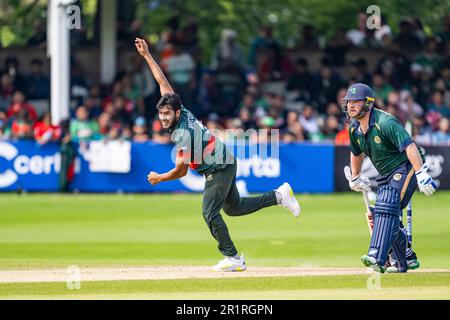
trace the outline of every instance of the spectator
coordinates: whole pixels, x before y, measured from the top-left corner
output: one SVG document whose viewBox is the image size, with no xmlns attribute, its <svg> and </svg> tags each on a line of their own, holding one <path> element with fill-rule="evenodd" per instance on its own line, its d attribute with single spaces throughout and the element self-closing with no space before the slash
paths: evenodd
<svg viewBox="0 0 450 320">
<path fill-rule="evenodd" d="M 7 133 L 8 125 L 8 118 L 5 110 L 0 109 L 0 139 L 1 139 L 7 138 L 6 131 Z"/>
<path fill-rule="evenodd" d="M 152 140 L 157 143 L 164 144 L 169 144 L 171 141 L 171 136 L 169 132 L 163 129 L 161 124 L 159 120 L 155 119 L 153 122 L 152 129 Z"/>
<path fill-rule="evenodd" d="M 221 34 L 221 38 L 220 42 L 217 46 L 214 51 L 211 65 L 211 69 L 215 70 L 234 69 L 240 72 L 243 70 L 244 64 L 244 58 L 243 51 L 241 47 L 238 43 L 236 38 L 237 34 L 235 30 L 229 29 L 224 29 Z"/>
<path fill-rule="evenodd" d="M 436 38 L 440 44 L 442 51 L 446 48 L 444 47 L 450 43 L 450 13 L 449 13 L 444 17 L 443 22 L 443 27 L 442 31 L 437 33 Z"/>
<path fill-rule="evenodd" d="M 314 26 L 311 24 L 307 24 L 303 25 L 300 32 L 301 36 L 301 38 L 298 44 L 298 48 L 299 50 L 308 49 L 318 49 L 319 47 L 319 43 L 318 38 L 316 34 Z"/>
<path fill-rule="evenodd" d="M 12 117 L 18 114 L 21 110 L 25 110 L 25 111 L 28 115 L 29 119 L 33 122 L 37 120 L 37 114 L 35 108 L 30 104 L 26 102 L 26 98 L 23 92 L 21 91 L 15 91 L 13 95 L 12 102 L 12 103 L 8 109 L 7 114 L 8 112 L 8 117 Z"/>
<path fill-rule="evenodd" d="M 431 101 L 427 106 L 427 110 L 430 111 L 434 111 L 440 113 L 442 117 L 450 118 L 450 107 L 444 104 L 443 93 L 442 91 L 437 90 L 432 94 Z"/>
<path fill-rule="evenodd" d="M 242 124 L 243 129 L 245 130 L 252 129 L 256 129 L 257 127 L 256 121 L 253 119 L 251 111 L 246 107 L 242 107 L 239 112 L 239 118 Z"/>
<path fill-rule="evenodd" d="M 361 12 L 357 14 L 357 29 L 353 29 L 347 32 L 346 37 L 354 46 L 362 46 L 365 44 L 366 36 L 366 29 L 367 31 L 366 25 L 367 17 L 365 13 Z"/>
<path fill-rule="evenodd" d="M 10 56 L 6 58 L 4 65 L 4 71 L 8 74 L 9 74 L 13 82 L 13 86 L 15 90 L 24 90 L 25 88 L 26 83 L 25 82 L 25 78 L 19 69 L 19 63 L 16 57 Z"/>
<path fill-rule="evenodd" d="M 329 61 L 330 66 L 344 67 L 346 61 L 346 55 L 351 47 L 351 43 L 346 37 L 345 32 L 342 28 L 338 28 L 334 35 L 327 44 L 324 50 L 325 55 Z"/>
<path fill-rule="evenodd" d="M 43 145 L 49 142 L 53 141 L 57 141 L 61 138 L 62 132 L 61 127 L 52 125 L 51 120 L 51 116 L 49 112 L 45 112 L 36 123 L 33 130 L 34 135 L 34 139 L 36 140 L 38 144 Z"/>
<path fill-rule="evenodd" d="M 299 121 L 299 116 L 297 112 L 293 111 L 292 111 L 287 114 L 286 121 L 286 127 L 283 132 L 283 142 L 288 143 L 296 141 L 304 141 L 305 139 L 305 133 Z"/>
<path fill-rule="evenodd" d="M 89 113 L 86 107 L 80 105 L 76 111 L 76 119 L 72 120 L 70 124 L 70 134 L 72 138 L 72 141 L 77 142 L 86 142 L 91 140 L 95 140 L 99 134 L 99 127 L 97 122 L 89 119 Z"/>
<path fill-rule="evenodd" d="M 102 139 L 106 139 L 112 126 L 111 114 L 107 112 L 103 112 L 98 118 L 99 134 L 101 138 Z"/>
<path fill-rule="evenodd" d="M 33 59 L 31 62 L 31 73 L 26 79 L 26 91 L 28 99 L 35 100 L 42 100 L 50 98 L 50 81 L 48 77 L 44 74 L 43 69 L 43 62 L 39 59 Z"/>
<path fill-rule="evenodd" d="M 400 93 L 400 99 L 399 108 L 405 115 L 406 113 L 408 120 L 412 117 L 419 117 L 423 115 L 424 114 L 424 110 L 423 109 L 418 103 L 414 101 L 414 99 L 409 91 L 405 90 Z"/>
<path fill-rule="evenodd" d="M 391 28 L 387 23 L 385 16 L 382 13 L 381 15 L 377 15 L 373 18 L 375 18 L 375 23 L 380 25 L 380 28 L 377 28 L 374 32 L 374 36 L 375 40 L 382 44 L 385 42 L 385 37 L 391 38 L 392 36 L 392 32 Z"/>
<path fill-rule="evenodd" d="M 258 36 L 254 39 L 253 39 L 249 50 L 248 63 L 251 66 L 256 70 L 260 69 L 259 68 L 260 57 L 264 55 L 267 49 L 273 44 L 279 42 L 273 38 L 273 30 L 271 26 L 263 26 L 259 29 Z"/>
<path fill-rule="evenodd" d="M 10 130 L 10 134 L 11 138 L 16 139 L 33 139 L 33 122 L 30 117 L 26 110 L 22 108 L 13 117 Z"/>
<path fill-rule="evenodd" d="M 308 64 L 307 60 L 303 58 L 299 58 L 296 63 L 296 68 L 293 74 L 289 77 L 287 81 L 286 90 L 291 92 L 295 92 L 295 101 L 304 101 L 307 103 L 312 103 L 312 95 L 314 91 L 314 87 L 315 83 L 313 75 L 309 72 L 308 68 Z"/>
<path fill-rule="evenodd" d="M 424 72 L 428 73 L 432 77 L 439 73 L 439 69 L 441 65 L 441 57 L 437 54 L 438 43 L 435 38 L 428 38 L 426 41 L 425 48 L 424 52 L 418 54 L 415 61 L 418 64 L 422 66 Z"/>
<path fill-rule="evenodd" d="M 148 134 L 146 121 L 144 117 L 139 117 L 135 120 L 133 128 L 133 138 L 132 138 L 134 142 L 145 142 L 149 140 L 149 136 Z"/>
<path fill-rule="evenodd" d="M 350 145 L 349 128 L 349 122 L 345 120 L 345 124 L 343 129 L 338 132 L 335 138 L 335 141 L 336 145 Z"/>
<path fill-rule="evenodd" d="M 413 22 L 409 19 L 404 19 L 399 22 L 399 27 L 400 31 L 398 35 L 395 40 L 399 45 L 402 50 L 413 51 L 417 51 L 421 49 L 422 44 L 420 39 L 415 32 L 416 27 L 415 27 Z"/>
<path fill-rule="evenodd" d="M 196 84 L 195 61 L 189 53 L 181 51 L 181 45 L 178 43 L 174 43 L 174 52 L 172 56 L 166 60 L 166 70 L 174 89 L 180 96 L 183 102 L 188 106 L 192 106 L 192 99 L 193 93 L 195 89 Z"/>
<path fill-rule="evenodd" d="M 280 45 L 276 43 L 272 43 L 268 48 L 266 58 L 262 61 L 260 69 L 259 68 L 258 72 L 260 79 L 264 81 L 281 81 L 285 80 L 293 73 L 294 69 L 292 63 L 288 57 L 284 54 L 282 49 Z"/>
<path fill-rule="evenodd" d="M 433 133 L 431 137 L 432 143 L 434 145 L 445 145 L 450 146 L 450 120 L 447 118 L 442 118 L 439 123 L 439 131 Z"/>
<path fill-rule="evenodd" d="M 377 65 L 376 69 L 376 73 L 382 74 L 389 83 L 398 89 L 402 88 L 407 80 L 409 80 L 410 70 L 410 63 L 408 59 L 402 52 L 398 44 L 392 44 L 388 51 L 380 60 Z"/>
<path fill-rule="evenodd" d="M 308 136 L 308 140 L 313 140 L 313 139 L 319 132 L 319 127 L 317 119 L 317 117 L 313 108 L 309 105 L 305 105 L 299 118 L 299 121 L 303 129 L 304 129 Z"/>
<path fill-rule="evenodd" d="M 322 59 L 320 69 L 317 78 L 316 82 L 317 84 L 316 88 L 315 99 L 318 104 L 318 109 L 319 113 L 323 113 L 328 103 L 332 102 L 335 98 L 338 91 L 341 87 L 341 80 L 338 74 L 334 72 L 328 59 Z"/>
<path fill-rule="evenodd" d="M 331 142 L 334 142 L 337 135 L 340 127 L 338 117 L 334 116 L 335 115 L 331 115 L 327 117 L 325 122 L 322 128 L 321 133 L 322 134 L 321 138 L 322 142 L 323 140 Z"/>
<path fill-rule="evenodd" d="M 12 97 L 14 90 L 13 84 L 11 76 L 7 73 L 3 73 L 1 76 L 0 81 L 0 109 L 6 109 L 11 103 Z"/>
<path fill-rule="evenodd" d="M 372 87 L 373 93 L 375 98 L 379 98 L 383 100 L 383 101 L 387 101 L 387 98 L 390 92 L 394 91 L 394 89 L 388 82 L 387 84 L 383 75 L 379 73 L 375 73 L 372 78 L 372 83 L 373 83 Z"/>
</svg>

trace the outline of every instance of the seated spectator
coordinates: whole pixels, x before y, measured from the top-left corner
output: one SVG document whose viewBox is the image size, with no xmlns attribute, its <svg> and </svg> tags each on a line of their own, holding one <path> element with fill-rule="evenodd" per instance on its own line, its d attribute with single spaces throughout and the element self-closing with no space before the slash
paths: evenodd
<svg viewBox="0 0 450 320">
<path fill-rule="evenodd" d="M 33 59 L 31 62 L 31 73 L 26 79 L 26 91 L 28 99 L 35 100 L 46 99 L 50 99 L 50 80 L 48 76 L 44 74 L 43 67 L 43 62 L 39 59 Z"/>
<path fill-rule="evenodd" d="M 279 43 L 273 36 L 273 30 L 271 26 L 262 26 L 258 32 L 258 36 L 254 39 L 253 39 L 249 50 L 248 63 L 251 66 L 257 71 L 259 67 L 259 60 L 260 56 L 264 54 L 268 48 L 272 43 Z"/>
<path fill-rule="evenodd" d="M 434 111 L 438 112 L 444 117 L 450 118 L 450 107 L 444 104 L 444 99 L 443 92 L 439 90 L 435 90 L 437 91 L 434 91 L 431 97 L 431 101 L 427 106 L 427 110 L 430 111 Z"/>
<path fill-rule="evenodd" d="M 76 111 L 76 118 L 70 122 L 70 134 L 74 142 L 86 142 L 91 140 L 95 140 L 99 135 L 99 127 L 97 122 L 89 119 L 89 113 L 86 107 L 80 106 Z"/>
<path fill-rule="evenodd" d="M 33 131 L 34 135 L 34 139 L 35 139 L 37 143 L 42 145 L 52 141 L 57 141 L 61 138 L 62 132 L 61 127 L 52 125 L 51 120 L 51 116 L 49 112 L 47 112 L 41 116 L 39 120 L 35 123 Z"/>
<path fill-rule="evenodd" d="M 7 138 L 6 131 L 7 131 L 8 123 L 8 118 L 5 110 L 0 109 L 0 139 L 2 139 Z"/>
<path fill-rule="evenodd" d="M 316 97 L 315 101 L 318 105 L 318 109 L 319 113 L 325 112 L 327 104 L 334 101 L 336 97 L 338 91 L 342 86 L 341 77 L 332 69 L 330 59 L 324 58 L 321 62 L 321 66 L 317 75 L 316 80 L 316 88 L 315 97 Z"/>
<path fill-rule="evenodd" d="M 398 35 L 395 40 L 399 45 L 402 50 L 409 50 L 416 51 L 420 50 L 422 46 L 421 39 L 415 34 L 413 22 L 409 19 L 404 19 L 400 21 L 399 26 L 400 31 Z"/>
<path fill-rule="evenodd" d="M 0 84 L 0 109 L 5 109 L 9 107 L 10 106 L 14 90 L 13 83 L 11 76 L 7 73 L 3 73 L 2 75 L 1 73 Z"/>
<path fill-rule="evenodd" d="M 192 100 L 193 92 L 196 86 L 196 65 L 194 60 L 190 54 L 182 51 L 181 44 L 175 42 L 174 47 L 174 52 L 172 56 L 166 60 L 166 71 L 169 78 L 173 86 L 175 91 L 180 95 L 182 101 L 188 106 L 192 106 Z"/>
<path fill-rule="evenodd" d="M 387 101 L 387 98 L 390 92 L 394 91 L 394 88 L 388 83 L 386 83 L 386 81 L 383 75 L 379 73 L 375 73 L 372 78 L 372 84 L 373 82 L 372 89 L 375 98 L 379 98 L 383 100 L 383 101 Z"/>
<path fill-rule="evenodd" d="M 12 99 L 12 103 L 8 109 L 7 113 L 8 117 L 12 117 L 18 114 L 20 110 L 25 110 L 25 111 L 28 115 L 31 121 L 33 121 L 33 122 L 37 120 L 37 114 L 35 108 L 30 104 L 26 102 L 26 98 L 23 92 L 18 90 L 14 92 Z"/>
<path fill-rule="evenodd" d="M 439 130 L 433 133 L 431 137 L 432 143 L 434 145 L 445 145 L 449 146 L 450 144 L 450 120 L 447 118 L 442 118 L 439 123 Z"/>
<path fill-rule="evenodd" d="M 257 125 L 256 126 L 256 122 L 253 117 L 252 114 L 248 108 L 244 107 L 240 109 L 239 114 L 239 118 L 242 123 L 244 130 L 252 129 L 256 129 Z"/>
<path fill-rule="evenodd" d="M 314 26 L 311 24 L 306 24 L 301 27 L 300 35 L 301 33 L 301 38 L 299 42 L 297 47 L 301 50 L 304 49 L 318 49 L 319 47 L 319 42 Z"/>
<path fill-rule="evenodd" d="M 156 143 L 164 144 L 168 144 L 171 143 L 171 136 L 169 132 L 163 129 L 161 124 L 159 120 L 156 118 L 153 122 L 152 129 L 152 141 Z"/>
<path fill-rule="evenodd" d="M 327 43 L 324 49 L 324 53 L 326 57 L 329 61 L 330 66 L 342 67 L 345 65 L 347 52 L 351 49 L 351 43 L 346 37 L 345 30 L 342 28 L 337 28 L 333 36 Z"/>
<path fill-rule="evenodd" d="M 379 42 L 380 44 L 385 42 L 384 41 L 385 37 L 387 37 L 391 38 L 392 36 L 392 30 L 390 26 L 387 23 L 385 16 L 382 14 L 374 17 L 375 19 L 375 23 L 379 24 L 380 28 L 377 28 L 374 32 L 374 36 L 375 40 Z"/>
<path fill-rule="evenodd" d="M 10 137 L 14 139 L 33 139 L 33 122 L 30 117 L 30 116 L 25 109 L 21 109 L 13 116 L 10 130 Z"/>
<path fill-rule="evenodd" d="M 25 78 L 20 70 L 20 66 L 18 61 L 16 57 L 12 56 L 8 56 L 5 60 L 4 67 L 4 72 L 8 74 L 9 74 L 12 79 L 14 89 L 23 91 L 25 89 L 26 83 Z"/>
<path fill-rule="evenodd" d="M 364 46 L 366 38 L 366 29 L 367 31 L 366 25 L 367 17 L 365 13 L 361 12 L 357 14 L 357 29 L 352 29 L 347 32 L 346 37 L 354 46 Z"/>
<path fill-rule="evenodd" d="M 237 34 L 235 30 L 229 29 L 224 29 L 221 33 L 221 39 L 219 43 L 214 50 L 211 65 L 212 70 L 230 69 L 235 69 L 242 73 L 244 66 L 244 54 L 242 49 L 237 40 Z"/>
<path fill-rule="evenodd" d="M 290 59 L 283 53 L 283 49 L 280 45 L 276 43 L 272 43 L 269 47 L 265 58 L 262 62 L 259 70 L 258 71 L 259 78 L 263 81 L 282 81 L 287 79 L 294 71 L 294 67 Z"/>
<path fill-rule="evenodd" d="M 302 141 L 306 140 L 305 137 L 305 133 L 299 121 L 299 116 L 297 112 L 293 111 L 292 111 L 287 114 L 286 121 L 286 126 L 284 130 L 283 131 L 283 142 L 288 143 L 290 143 L 296 141 Z"/>
<path fill-rule="evenodd" d="M 336 135 L 335 140 L 336 145 L 350 145 L 349 128 L 349 124 L 351 124 L 347 121 L 345 121 L 345 125 L 343 129 L 339 131 Z"/>
<path fill-rule="evenodd" d="M 99 101 L 93 97 L 89 96 L 88 96 L 84 99 L 84 103 L 83 104 L 88 110 L 91 118 L 98 118 L 102 113 L 103 109 L 101 105 L 100 101 Z"/>
<path fill-rule="evenodd" d="M 438 44 L 436 38 L 428 38 L 426 41 L 425 48 L 424 52 L 418 54 L 414 62 L 421 65 L 424 71 L 425 72 L 430 74 L 430 76 L 434 76 L 439 73 L 439 69 L 441 65 L 441 57 L 437 52 Z"/>
<path fill-rule="evenodd" d="M 296 67 L 294 73 L 288 78 L 286 88 L 287 91 L 294 92 L 296 93 L 295 101 L 304 101 L 307 103 L 311 103 L 312 101 L 315 83 L 313 75 L 309 72 L 308 68 L 308 64 L 307 60 L 303 58 L 299 58 L 296 63 Z"/>
<path fill-rule="evenodd" d="M 400 97 L 399 109 L 405 114 L 406 114 L 408 119 L 412 117 L 419 117 L 423 115 L 424 111 L 422 107 L 416 102 L 415 101 L 410 92 L 406 90 L 405 90 L 401 92 Z"/>
<path fill-rule="evenodd" d="M 426 124 L 425 120 L 421 117 L 422 118 L 413 118 L 412 121 L 412 136 L 415 142 L 419 145 L 424 146 L 431 145 L 431 133 L 432 135 L 431 129 L 426 126 Z"/>
<path fill-rule="evenodd" d="M 103 139 L 107 137 L 109 132 L 112 125 L 111 116 L 111 114 L 107 112 L 103 112 L 98 118 L 98 119 L 99 132 L 101 139 Z"/>
<path fill-rule="evenodd" d="M 148 134 L 146 121 L 144 117 L 139 117 L 135 120 L 133 128 L 133 136 L 132 140 L 135 142 L 145 142 L 149 140 L 149 136 Z"/>
<path fill-rule="evenodd" d="M 326 119 L 321 131 L 322 137 L 321 135 L 321 140 L 324 141 L 334 142 L 340 128 L 338 117 L 334 116 L 335 115 L 331 115 L 326 118 Z"/>
<path fill-rule="evenodd" d="M 309 105 L 305 105 L 299 118 L 299 121 L 302 127 L 308 135 L 308 139 L 319 133 L 319 125 L 317 120 L 317 116 L 315 114 L 315 110 Z"/>
</svg>

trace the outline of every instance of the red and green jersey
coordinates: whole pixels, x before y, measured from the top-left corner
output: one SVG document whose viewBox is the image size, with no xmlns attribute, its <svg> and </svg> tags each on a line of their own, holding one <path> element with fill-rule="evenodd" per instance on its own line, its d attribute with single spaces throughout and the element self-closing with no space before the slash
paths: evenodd
<svg viewBox="0 0 450 320">
<path fill-rule="evenodd" d="M 191 168 L 201 174 L 206 175 L 212 172 L 223 169 L 231 161 L 235 161 L 234 157 L 227 149 L 223 142 L 211 134 L 209 130 L 199 121 L 195 117 L 190 111 L 181 106 L 181 113 L 178 123 L 171 130 L 171 140 L 176 146 L 178 156 L 184 158 Z"/>
<path fill-rule="evenodd" d="M 351 152 L 356 156 L 363 153 L 369 157 L 377 171 L 382 175 L 388 175 L 405 162 L 409 161 L 405 151 L 406 147 L 415 142 L 406 131 L 399 121 L 394 116 L 379 109 L 373 108 L 370 113 L 369 128 L 366 134 L 362 133 L 359 122 L 355 118 L 349 127 L 350 143 Z"/>
</svg>

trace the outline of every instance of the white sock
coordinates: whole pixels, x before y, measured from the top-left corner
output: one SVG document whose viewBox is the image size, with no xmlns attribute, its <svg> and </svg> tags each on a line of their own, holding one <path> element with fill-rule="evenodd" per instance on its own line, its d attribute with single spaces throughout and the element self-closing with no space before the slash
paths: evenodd
<svg viewBox="0 0 450 320">
<path fill-rule="evenodd" d="M 275 192 L 276 197 L 277 201 L 277 204 L 280 204 L 282 199 L 282 197 L 281 193 L 280 193 L 276 191 Z"/>
</svg>

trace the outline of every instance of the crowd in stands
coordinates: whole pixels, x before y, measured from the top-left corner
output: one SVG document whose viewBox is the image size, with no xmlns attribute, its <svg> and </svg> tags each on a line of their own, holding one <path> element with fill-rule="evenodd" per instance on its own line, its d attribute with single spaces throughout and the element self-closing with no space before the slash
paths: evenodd
<svg viewBox="0 0 450 320">
<path fill-rule="evenodd" d="M 177 19 L 171 21 L 157 43 L 151 44 L 151 50 L 165 72 L 174 89 L 181 97 L 183 102 L 205 125 L 225 138 L 230 134 L 240 139 L 255 139 L 246 129 L 279 129 L 282 142 L 308 141 L 313 143 L 328 142 L 345 145 L 349 143 L 347 122 L 340 106 L 347 87 L 355 82 L 363 82 L 372 87 L 376 100 L 376 106 L 396 116 L 412 134 L 415 140 L 421 145 L 450 145 L 450 14 L 445 18 L 441 28 L 432 35 L 425 33 L 419 18 L 404 18 L 399 25 L 399 33 L 395 34 L 382 17 L 380 29 L 369 30 L 366 26 L 366 14 L 358 14 L 356 28 L 351 30 L 336 30 L 336 35 L 322 47 L 312 25 L 301 27 L 301 37 L 296 48 L 299 55 L 291 55 L 275 37 L 271 26 L 263 26 L 248 47 L 248 55 L 237 39 L 236 31 L 224 28 L 219 42 L 213 51 L 209 64 L 205 65 L 198 39 L 198 26 L 194 21 L 181 28 Z M 50 99 L 50 81 L 43 69 L 43 62 L 35 58 L 31 63 L 31 74 L 21 74 L 19 62 L 13 57 L 8 57 L 0 69 L 0 139 L 34 139 L 41 144 L 66 138 L 75 142 L 104 139 L 115 140 L 121 139 L 139 142 L 152 141 L 159 143 L 170 143 L 170 134 L 163 130 L 157 118 L 155 107 L 159 97 L 159 89 L 145 62 L 137 55 L 130 60 L 128 68 L 118 73 L 114 82 L 108 87 L 88 83 L 79 67 L 73 62 L 71 73 L 71 86 L 72 102 L 70 120 L 58 126 L 52 125 L 49 111 L 39 115 L 29 101 Z M 354 47 L 383 49 L 383 56 L 372 69 L 364 56 L 354 61 L 347 61 L 346 52 Z M 301 56 L 302 49 L 320 50 L 321 57 L 319 69 L 311 69 L 309 60 Z"/>
</svg>

